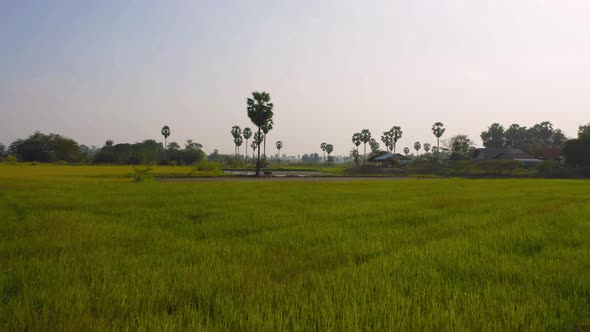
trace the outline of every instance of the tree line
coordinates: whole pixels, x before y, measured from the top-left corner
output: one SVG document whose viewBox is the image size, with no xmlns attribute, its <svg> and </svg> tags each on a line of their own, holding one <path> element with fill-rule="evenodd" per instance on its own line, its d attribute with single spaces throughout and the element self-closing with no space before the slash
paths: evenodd
<svg viewBox="0 0 590 332">
<path fill-rule="evenodd" d="M 60 161 L 71 162 L 87 162 L 117 164 L 159 163 L 166 164 L 192 164 L 207 158 L 211 160 L 228 160 L 229 156 L 219 154 L 216 149 L 208 158 L 202 150 L 203 145 L 188 139 L 182 148 L 177 142 L 166 142 L 171 135 L 171 129 L 167 125 L 162 127 L 161 134 L 164 138 L 164 145 L 154 140 L 145 140 L 135 144 L 125 143 L 116 144 L 111 140 L 107 140 L 102 148 L 80 145 L 72 139 L 56 134 L 44 134 L 37 131 L 25 139 L 18 139 L 7 148 L 0 143 L 0 157 L 12 156 L 21 161 L 54 162 Z M 538 158 L 547 147 L 558 147 L 563 149 L 563 153 L 572 164 L 590 166 L 590 124 L 579 127 L 578 138 L 568 140 L 562 130 L 555 128 L 550 122 L 546 121 L 529 127 L 513 124 L 506 128 L 498 123 L 493 124 L 480 134 L 485 148 L 518 148 Z M 233 126 L 230 131 L 235 147 L 234 155 L 240 158 L 240 148 L 245 141 L 245 159 L 248 159 L 248 145 L 252 150 L 252 160 L 256 162 L 256 175 L 266 164 L 266 142 L 268 134 L 274 127 L 273 112 L 274 107 L 269 93 L 255 91 L 246 101 L 247 115 L 256 128 L 246 127 L 242 130 L 239 126 Z M 436 147 L 428 143 L 414 142 L 413 147 L 418 157 L 422 148 L 426 154 L 431 153 L 437 158 L 444 156 L 452 160 L 470 159 L 475 147 L 474 142 L 466 135 L 456 135 L 443 142 L 443 148 L 440 141 L 446 130 L 442 122 L 435 122 L 431 129 L 436 141 Z M 367 162 L 367 143 L 370 148 L 370 158 L 389 152 L 395 154 L 398 143 L 403 135 L 402 126 L 395 125 L 383 132 L 380 138 L 386 149 L 381 149 L 380 144 L 372 135 L 369 129 L 364 129 L 352 135 L 353 149 L 349 155 L 358 165 L 360 161 L 359 147 L 363 143 L 363 163 Z M 324 163 L 333 161 L 331 154 L 335 148 L 332 144 L 321 142 Z M 319 154 L 305 155 L 307 161 L 320 160 Z M 275 144 L 280 159 L 280 151 L 283 147 L 283 142 L 279 140 Z M 407 156 L 411 150 L 407 146 L 402 149 Z"/>
</svg>

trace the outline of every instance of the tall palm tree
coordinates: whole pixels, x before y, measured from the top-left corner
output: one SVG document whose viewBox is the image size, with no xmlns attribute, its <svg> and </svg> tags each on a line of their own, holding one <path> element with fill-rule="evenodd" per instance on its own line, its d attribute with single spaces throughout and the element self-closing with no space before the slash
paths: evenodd
<svg viewBox="0 0 590 332">
<path fill-rule="evenodd" d="M 363 129 L 361 132 L 361 140 L 364 144 L 364 164 L 366 164 L 366 144 L 370 142 L 371 140 L 371 134 L 369 130 L 367 129 Z"/>
<path fill-rule="evenodd" d="M 389 133 L 393 147 L 393 153 L 397 152 L 396 151 L 396 145 L 398 140 L 402 138 L 403 133 L 400 126 L 394 126 L 390 129 Z"/>
<path fill-rule="evenodd" d="M 170 127 L 166 125 L 164 126 L 163 126 L 161 130 L 161 134 L 164 136 L 165 140 L 165 150 L 167 150 L 167 137 L 169 137 L 171 133 Z"/>
<path fill-rule="evenodd" d="M 391 134 L 391 131 L 386 131 L 388 132 L 383 132 L 383 135 L 381 136 L 381 140 L 384 144 L 385 145 L 387 150 L 391 152 L 393 148 L 393 142 Z"/>
<path fill-rule="evenodd" d="M 252 98 L 247 98 L 247 108 L 248 116 L 254 125 L 256 125 L 258 129 L 258 136 L 262 135 L 261 131 L 261 127 L 265 125 L 273 116 L 273 112 L 272 110 L 274 106 L 270 101 L 271 98 L 269 93 L 263 92 L 256 92 L 258 91 L 252 93 Z M 259 142 L 258 147 L 258 158 L 256 168 L 256 176 L 259 176 L 260 172 L 260 153 Z"/>
<path fill-rule="evenodd" d="M 282 149 L 283 145 L 282 141 L 277 141 L 276 143 L 276 147 L 278 151 L 278 159 L 280 165 L 280 150 Z"/>
<path fill-rule="evenodd" d="M 414 144 L 414 148 L 417 152 L 416 156 L 417 155 L 418 156 L 419 155 L 419 151 L 421 147 L 421 143 L 419 142 L 415 142 Z"/>
<path fill-rule="evenodd" d="M 444 134 L 445 130 L 444 126 L 442 122 L 437 122 L 433 124 L 432 129 L 433 134 L 436 136 L 437 140 L 437 155 L 440 150 L 439 141 L 440 137 Z"/>
<path fill-rule="evenodd" d="M 264 143 L 263 154 L 263 159 L 266 160 L 266 138 L 269 131 L 273 129 L 273 124 L 274 126 L 273 120 L 271 117 L 261 128 L 264 134 L 264 140 L 263 145 Z"/>
<path fill-rule="evenodd" d="M 354 135 L 353 133 L 352 140 L 353 144 L 356 146 L 357 154 L 358 156 L 358 148 L 362 141 L 361 133 L 355 133 Z"/>
<path fill-rule="evenodd" d="M 237 148 L 237 156 L 239 156 L 239 148 L 242 144 L 243 142 L 243 138 L 241 136 L 234 138 L 234 142 Z"/>
<path fill-rule="evenodd" d="M 249 127 L 245 127 L 242 133 L 244 138 L 246 142 L 245 147 L 246 151 L 245 152 L 245 157 L 247 163 L 248 154 L 247 151 L 248 144 L 248 140 L 252 137 L 252 132 L 250 128 Z"/>
<path fill-rule="evenodd" d="M 236 140 L 237 138 L 241 138 L 242 132 L 240 127 L 236 125 L 232 127 L 231 132 L 232 135 L 234 139 L 235 146 L 234 147 L 234 151 L 236 155 L 237 153 L 237 147 Z"/>
<path fill-rule="evenodd" d="M 328 154 L 328 160 L 330 159 L 330 155 L 333 151 L 334 147 L 332 144 L 326 144 L 325 149 L 325 150 Z"/>
<path fill-rule="evenodd" d="M 431 145 L 430 143 L 424 143 L 423 148 L 427 154 L 430 151 Z"/>
<path fill-rule="evenodd" d="M 403 150 L 403 152 L 406 154 L 404 155 L 408 155 L 410 153 L 410 149 L 407 147 L 406 146 Z"/>
<path fill-rule="evenodd" d="M 323 142 L 322 141 L 320 148 L 321 146 L 321 148 L 323 152 L 323 156 L 324 164 L 326 163 L 325 153 L 326 151 L 326 147 L 327 143 Z"/>
<path fill-rule="evenodd" d="M 251 145 L 250 145 L 253 151 L 253 156 L 252 160 L 256 159 L 255 158 L 255 152 L 258 145 L 257 144 L 255 141 L 252 141 Z"/>
</svg>

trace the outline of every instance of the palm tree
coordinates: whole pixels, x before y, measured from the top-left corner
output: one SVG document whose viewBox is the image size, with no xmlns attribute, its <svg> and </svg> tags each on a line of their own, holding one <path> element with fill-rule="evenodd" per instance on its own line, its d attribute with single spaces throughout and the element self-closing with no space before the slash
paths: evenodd
<svg viewBox="0 0 590 332">
<path fill-rule="evenodd" d="M 358 148 L 362 141 L 361 134 L 362 133 L 355 133 L 354 135 L 353 133 L 352 140 L 353 144 L 356 146 L 357 152 L 357 156 L 358 154 Z"/>
<path fill-rule="evenodd" d="M 265 125 L 273 116 L 273 112 L 272 110 L 274 106 L 270 101 L 271 98 L 269 94 L 265 92 L 256 92 L 251 93 L 253 98 L 247 98 L 247 108 L 248 116 L 251 120 L 253 124 L 257 126 L 258 130 L 258 136 L 262 135 L 261 132 L 261 127 Z M 260 149 L 259 147 L 260 143 L 258 143 L 258 158 L 256 168 L 256 176 L 259 176 L 260 172 Z"/>
<path fill-rule="evenodd" d="M 280 163 L 280 150 L 282 149 L 283 145 L 282 141 L 277 141 L 276 143 L 276 147 L 278 151 L 278 155 L 279 165 Z"/>
<path fill-rule="evenodd" d="M 405 147 L 403 151 L 405 154 L 406 155 L 408 155 L 410 153 L 410 149 L 407 147 Z"/>
<path fill-rule="evenodd" d="M 332 144 L 326 144 L 325 149 L 325 150 L 328 154 L 328 162 L 330 158 L 330 155 L 333 151 L 334 148 Z"/>
<path fill-rule="evenodd" d="M 252 136 L 252 132 L 250 128 L 249 127 L 245 127 L 242 134 L 243 134 L 243 138 L 244 138 L 246 142 L 245 147 L 246 151 L 245 152 L 245 157 L 247 163 L 248 152 L 247 154 L 248 141 Z"/>
<path fill-rule="evenodd" d="M 437 155 L 440 150 L 439 141 L 440 137 L 444 134 L 445 130 L 444 126 L 442 122 L 437 122 L 433 124 L 432 129 L 433 134 L 436 136 L 437 140 Z"/>
<path fill-rule="evenodd" d="M 389 133 L 393 147 L 393 153 L 397 152 L 396 151 L 396 145 L 398 140 L 402 137 L 403 133 L 400 126 L 394 126 L 390 129 Z"/>
<path fill-rule="evenodd" d="M 266 160 L 266 148 L 265 150 L 266 144 L 266 137 L 269 131 L 273 129 L 273 124 L 274 126 L 273 120 L 271 117 L 261 128 L 264 134 L 264 150 L 263 152 L 264 160 Z"/>
<path fill-rule="evenodd" d="M 234 142 L 237 148 L 237 156 L 239 156 L 239 148 L 242 144 L 243 142 L 243 138 L 241 136 L 234 138 Z"/>
<path fill-rule="evenodd" d="M 323 150 L 323 155 L 324 163 L 325 165 L 326 161 L 325 155 L 326 147 L 327 143 L 323 142 L 322 141 L 320 148 L 321 146 L 322 152 Z"/>
<path fill-rule="evenodd" d="M 242 132 L 240 127 L 236 125 L 232 127 L 231 131 L 232 137 L 233 135 L 235 145 L 234 150 L 235 154 L 237 154 L 237 147 L 236 140 L 237 138 L 241 138 Z"/>
<path fill-rule="evenodd" d="M 391 134 L 391 131 L 386 131 L 388 132 L 383 132 L 383 135 L 381 136 L 381 140 L 384 144 L 387 147 L 385 148 L 391 152 L 393 148 L 393 142 Z"/>
<path fill-rule="evenodd" d="M 366 165 L 366 144 L 370 142 L 371 140 L 371 134 L 369 130 L 367 129 L 363 129 L 361 132 L 361 140 L 364 144 L 364 162 Z"/>
<path fill-rule="evenodd" d="M 259 157 L 260 159 L 260 145 L 262 144 L 263 140 L 264 134 L 260 132 L 255 132 L 253 138 L 253 143 L 256 144 L 258 151 Z"/>
<path fill-rule="evenodd" d="M 255 153 L 257 145 L 258 144 L 254 141 L 252 141 L 251 145 L 250 145 L 253 151 L 253 158 L 252 158 L 254 161 L 255 157 Z"/>
<path fill-rule="evenodd" d="M 431 145 L 430 143 L 424 143 L 423 148 L 427 154 L 430 151 Z"/>
<path fill-rule="evenodd" d="M 161 130 L 161 134 L 164 136 L 165 140 L 165 150 L 167 150 L 167 137 L 169 137 L 171 133 L 169 126 L 165 125 L 166 126 L 163 126 Z"/>
<path fill-rule="evenodd" d="M 417 155 L 418 156 L 419 155 L 419 151 L 421 147 L 421 143 L 419 142 L 415 142 L 414 144 L 414 148 L 417 152 L 416 156 Z"/>
</svg>

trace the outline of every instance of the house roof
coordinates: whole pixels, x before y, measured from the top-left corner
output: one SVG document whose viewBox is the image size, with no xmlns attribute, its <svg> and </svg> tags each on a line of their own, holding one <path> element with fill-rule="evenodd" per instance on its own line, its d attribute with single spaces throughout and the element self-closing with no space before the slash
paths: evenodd
<svg viewBox="0 0 590 332">
<path fill-rule="evenodd" d="M 535 159 L 534 157 L 525 152 L 520 149 L 493 148 L 480 148 L 475 151 L 473 156 L 475 160 L 488 160 L 492 159 L 501 160 L 517 160 L 515 159 L 524 160 L 530 160 Z"/>
<path fill-rule="evenodd" d="M 544 149 L 541 157 L 539 158 L 544 159 L 559 159 L 563 157 L 560 148 L 548 148 Z"/>
<path fill-rule="evenodd" d="M 378 157 L 374 158 L 374 161 L 385 161 L 390 159 L 407 160 L 411 160 L 410 158 L 405 156 L 398 153 L 393 154 L 391 153 L 386 153 Z"/>
</svg>

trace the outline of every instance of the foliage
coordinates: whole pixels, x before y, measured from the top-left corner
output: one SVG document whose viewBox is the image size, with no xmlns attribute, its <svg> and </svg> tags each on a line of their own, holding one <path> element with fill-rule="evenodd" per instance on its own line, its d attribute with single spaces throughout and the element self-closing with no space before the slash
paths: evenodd
<svg viewBox="0 0 590 332">
<path fill-rule="evenodd" d="M 373 138 L 372 137 L 369 143 L 371 149 L 371 153 L 374 153 L 380 151 L 380 146 L 378 142 Z"/>
<path fill-rule="evenodd" d="M 538 156 L 542 154 L 543 150 L 550 147 L 562 147 L 566 140 L 564 133 L 559 129 L 554 129 L 550 122 L 544 121 L 529 128 L 516 124 L 512 124 L 506 131 L 503 126 L 497 123 L 492 124 L 487 130 L 481 133 L 481 138 L 485 147 L 492 148 L 518 148 L 534 156 Z"/>
<path fill-rule="evenodd" d="M 135 167 L 133 167 L 132 182 L 142 182 L 146 174 L 152 170 L 149 166 L 147 166 L 143 168 Z"/>
<path fill-rule="evenodd" d="M 252 93 L 252 98 L 247 98 L 247 110 L 248 116 L 252 122 L 252 123 L 256 125 L 258 129 L 258 138 L 255 134 L 255 141 L 261 140 L 259 141 L 265 140 L 266 135 L 261 136 L 261 130 L 263 126 L 268 130 L 269 123 L 272 123 L 273 114 L 272 110 L 274 106 L 270 101 L 270 94 L 263 92 L 256 92 L 258 91 Z M 260 166 L 260 143 L 257 143 L 258 147 L 258 156 L 256 174 L 258 177 Z"/>
<path fill-rule="evenodd" d="M 578 139 L 581 141 L 586 141 L 586 142 L 590 141 L 590 123 L 588 123 L 588 124 L 580 126 L 579 125 L 578 134 Z"/>
<path fill-rule="evenodd" d="M 590 140 L 584 141 L 577 139 L 567 141 L 563 150 L 563 154 L 565 157 L 568 164 L 572 166 L 590 166 Z"/>
<path fill-rule="evenodd" d="M 25 139 L 19 139 L 12 143 L 9 148 L 9 154 L 15 155 L 20 160 L 26 162 L 55 162 L 59 161 L 72 162 L 78 162 L 81 158 L 80 148 L 77 142 L 72 139 L 56 134 L 45 134 L 37 131 Z"/>
<path fill-rule="evenodd" d="M 443 144 L 450 152 L 450 160 L 462 160 L 471 159 L 475 148 L 475 143 L 466 135 L 459 134 L 461 135 L 456 135 L 446 140 Z"/>
<path fill-rule="evenodd" d="M 405 155 L 408 155 L 410 153 L 410 149 L 408 147 L 404 147 L 403 151 Z"/>
<path fill-rule="evenodd" d="M 316 163 L 320 162 L 321 158 L 320 158 L 319 154 L 315 153 L 310 153 L 312 154 L 303 154 L 301 158 L 302 162 L 307 163 Z"/>
<path fill-rule="evenodd" d="M 418 153 L 421 147 L 421 143 L 419 142 L 415 142 L 414 145 L 414 149 L 416 150 L 417 156 L 418 154 Z"/>
</svg>

